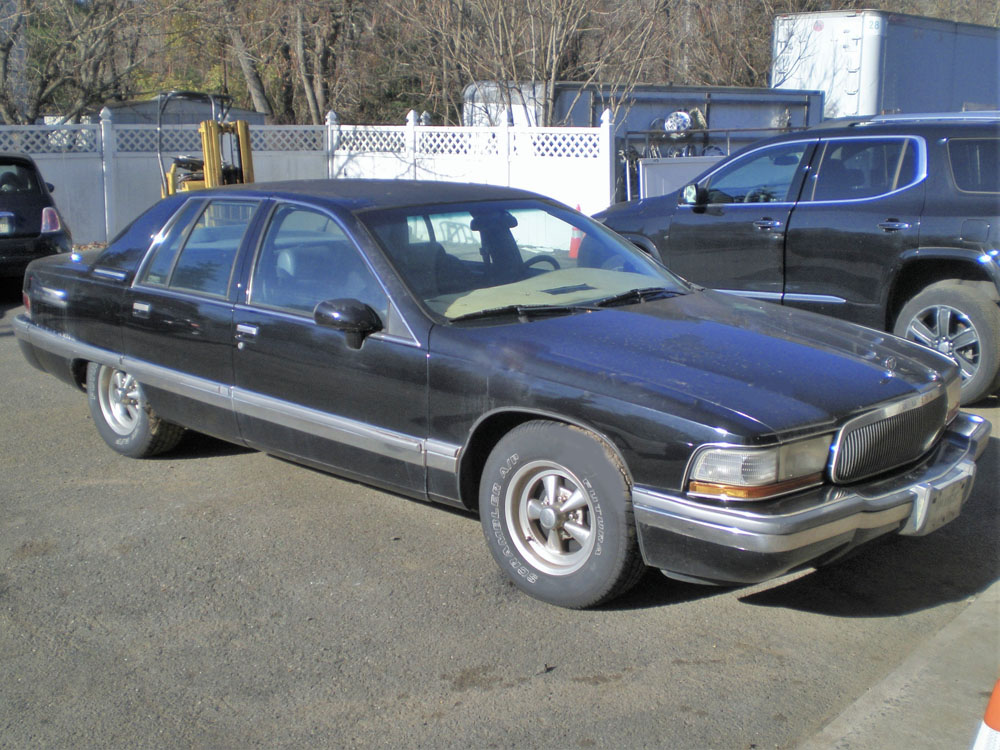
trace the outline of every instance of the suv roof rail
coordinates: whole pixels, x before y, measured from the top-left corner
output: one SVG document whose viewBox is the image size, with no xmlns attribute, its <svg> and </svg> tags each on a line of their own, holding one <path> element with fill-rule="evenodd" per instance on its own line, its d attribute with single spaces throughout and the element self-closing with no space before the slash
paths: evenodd
<svg viewBox="0 0 1000 750">
<path fill-rule="evenodd" d="M 857 126 L 861 126 L 884 123 L 913 122 L 993 122 L 1000 121 L 1000 110 L 982 110 L 977 111 L 933 113 L 893 114 L 874 115 L 866 120 L 852 123 Z"/>
</svg>

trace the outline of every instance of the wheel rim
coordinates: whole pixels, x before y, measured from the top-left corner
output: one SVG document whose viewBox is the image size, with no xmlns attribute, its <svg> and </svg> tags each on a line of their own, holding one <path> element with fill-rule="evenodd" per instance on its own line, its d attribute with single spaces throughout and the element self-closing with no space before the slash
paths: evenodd
<svg viewBox="0 0 1000 750">
<path fill-rule="evenodd" d="M 969 380 L 975 376 L 979 368 L 981 353 L 980 336 L 968 316 L 958 309 L 947 305 L 934 305 L 923 309 L 912 318 L 906 329 L 906 337 L 929 348 L 936 350 L 953 360 L 960 367 L 963 380 Z"/>
<path fill-rule="evenodd" d="M 98 384 L 98 396 L 102 414 L 107 424 L 119 435 L 128 435 L 134 430 L 140 415 L 141 405 L 141 393 L 139 384 L 132 376 L 125 372 L 102 366 Z"/>
<path fill-rule="evenodd" d="M 581 481 L 562 465 L 546 461 L 535 461 L 518 468 L 508 487 L 505 506 L 506 520 L 516 548 L 531 565 L 550 575 L 568 575 L 580 569 L 591 556 L 596 540 L 594 504 Z"/>
</svg>

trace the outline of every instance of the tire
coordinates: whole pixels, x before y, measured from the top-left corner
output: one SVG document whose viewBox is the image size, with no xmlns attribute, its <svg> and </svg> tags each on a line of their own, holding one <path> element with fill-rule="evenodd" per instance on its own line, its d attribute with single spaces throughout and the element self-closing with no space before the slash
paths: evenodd
<svg viewBox="0 0 1000 750">
<path fill-rule="evenodd" d="M 87 390 L 89 407 L 99 434 L 113 450 L 127 456 L 137 458 L 147 457 L 170 450 L 177 445 L 184 432 L 183 427 L 161 420 L 148 404 L 141 385 L 132 376 L 121 370 L 91 362 L 87 369 Z"/>
<path fill-rule="evenodd" d="M 982 291 L 984 284 L 951 280 L 932 284 L 916 295 L 902 308 L 893 329 L 895 335 L 911 340 L 945 354 L 960 366 L 962 374 L 962 405 L 973 403 L 995 391 L 1000 384 L 1000 309 L 996 301 Z"/>
<path fill-rule="evenodd" d="M 645 570 L 638 548 L 631 507 L 629 487 L 619 460 L 606 444 L 584 430 L 551 421 L 532 421 L 519 426 L 502 438 L 488 457 L 480 483 L 480 516 L 487 542 L 497 563 L 514 584 L 533 597 L 552 604 L 572 608 L 595 606 L 617 597 L 635 585 Z"/>
</svg>

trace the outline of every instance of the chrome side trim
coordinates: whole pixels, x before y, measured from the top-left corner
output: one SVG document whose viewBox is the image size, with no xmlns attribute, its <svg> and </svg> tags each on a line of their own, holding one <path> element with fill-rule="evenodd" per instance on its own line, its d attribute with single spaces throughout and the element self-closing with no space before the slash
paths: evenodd
<svg viewBox="0 0 1000 750">
<path fill-rule="evenodd" d="M 232 409 L 232 397 L 230 388 L 220 383 L 174 370 L 130 357 L 126 356 L 121 359 L 120 367 L 131 374 L 143 384 L 189 398 L 211 406 L 226 409 Z"/>
<path fill-rule="evenodd" d="M 769 301 L 801 302 L 835 304 L 845 304 L 847 299 L 831 295 L 766 292 L 747 290 L 714 289 L 714 291 L 737 296 L 747 297 Z"/>
<path fill-rule="evenodd" d="M 12 325 L 15 336 L 39 348 L 67 359 L 82 359 L 116 367 L 120 365 L 121 357 L 113 352 L 81 342 L 67 335 L 44 329 L 36 325 L 23 316 L 16 316 Z"/>
<path fill-rule="evenodd" d="M 461 446 L 431 439 L 425 439 L 374 426 L 262 394 L 234 387 L 89 345 L 65 335 L 43 329 L 23 316 L 17 316 L 12 323 L 15 335 L 33 345 L 67 359 L 82 359 L 126 370 L 144 384 L 215 407 L 234 410 L 237 414 L 260 419 L 409 463 L 456 474 Z"/>
<path fill-rule="evenodd" d="M 458 473 L 458 458 L 462 447 L 459 446 L 430 439 L 424 445 L 426 455 L 425 464 L 429 469 L 435 469 L 454 474 Z"/>
<path fill-rule="evenodd" d="M 424 441 L 418 438 L 379 428 L 264 395 L 233 387 L 232 392 L 233 409 L 241 415 L 260 419 L 372 452 L 387 457 L 418 465 L 424 465 Z"/>
</svg>

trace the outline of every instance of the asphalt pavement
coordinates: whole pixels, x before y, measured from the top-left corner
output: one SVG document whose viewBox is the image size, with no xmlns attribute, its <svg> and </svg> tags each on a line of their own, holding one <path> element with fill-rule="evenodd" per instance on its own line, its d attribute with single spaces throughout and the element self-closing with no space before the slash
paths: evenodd
<svg viewBox="0 0 1000 750">
<path fill-rule="evenodd" d="M 1000 515 L 998 511 L 1000 400 L 975 409 L 995 425 L 968 507 L 959 518 L 928 537 L 890 539 L 835 565 L 752 587 L 717 589 L 674 583 L 654 573 L 619 603 L 592 611 L 565 611 L 527 598 L 505 583 L 486 550 L 477 519 L 408 500 L 196 435 L 172 454 L 148 462 L 128 459 L 109 451 L 96 434 L 82 394 L 30 368 L 18 352 L 9 327 L 18 299 L 9 295 L 0 313 L 0 748 L 342 748 L 677 748 L 847 750 L 969 748 L 1000 666 Z"/>
</svg>

